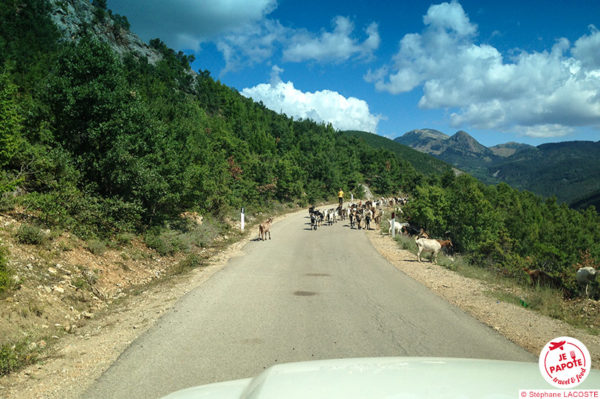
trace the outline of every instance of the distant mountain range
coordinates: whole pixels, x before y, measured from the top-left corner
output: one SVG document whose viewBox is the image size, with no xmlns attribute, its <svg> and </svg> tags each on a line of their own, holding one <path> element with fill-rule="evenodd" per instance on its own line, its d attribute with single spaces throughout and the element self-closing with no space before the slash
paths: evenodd
<svg viewBox="0 0 600 399">
<path fill-rule="evenodd" d="M 436 157 L 490 184 L 504 182 L 518 189 L 524 189 L 545 197 L 556 196 L 558 200 L 575 207 L 585 207 L 593 204 L 600 210 L 600 142 L 582 141 L 542 144 L 537 147 L 513 142 L 486 148 L 466 132 L 460 131 L 451 136 L 432 129 L 411 130 L 393 141 Z"/>
</svg>

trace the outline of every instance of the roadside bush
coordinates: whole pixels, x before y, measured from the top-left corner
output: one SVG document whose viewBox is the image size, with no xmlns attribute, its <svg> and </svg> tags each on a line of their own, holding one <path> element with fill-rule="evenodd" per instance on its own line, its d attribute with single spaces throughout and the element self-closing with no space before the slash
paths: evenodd
<svg viewBox="0 0 600 399">
<path fill-rule="evenodd" d="M 16 199 L 13 197 L 9 195 L 0 195 L 0 212 L 5 212 L 13 210 L 16 204 Z"/>
<path fill-rule="evenodd" d="M 130 244 L 131 242 L 135 237 L 136 236 L 132 233 L 119 233 L 115 238 L 117 245 L 122 246 L 126 246 Z"/>
<path fill-rule="evenodd" d="M 190 269 L 198 267 L 202 265 L 202 259 L 199 255 L 195 254 L 191 253 L 193 254 L 190 254 L 184 259 L 180 262 L 183 268 Z"/>
<path fill-rule="evenodd" d="M 60 190 L 47 193 L 41 193 L 35 192 L 27 194 L 22 201 L 23 205 L 28 209 L 38 211 L 40 220 L 50 226 L 59 226 L 68 230 L 82 238 L 107 237 L 115 233 L 138 231 L 141 227 L 141 206 L 136 203 L 125 202 L 118 199 L 100 197 L 84 193 L 73 187 L 67 187 Z"/>
<path fill-rule="evenodd" d="M 229 227 L 229 225 L 207 214 L 202 225 L 197 226 L 185 234 L 184 241 L 189 245 L 194 245 L 203 248 L 208 246 L 221 234 L 225 233 Z"/>
<path fill-rule="evenodd" d="M 401 248 L 412 252 L 416 254 L 417 250 L 416 242 L 415 242 L 414 238 L 411 237 L 406 235 L 401 234 L 397 234 L 395 237 L 396 242 L 397 241 Z"/>
<path fill-rule="evenodd" d="M 170 269 L 170 274 L 175 275 L 183 273 L 186 271 L 202 266 L 203 262 L 201 257 L 196 254 L 192 253 L 188 255 L 184 259 L 179 262 Z"/>
<path fill-rule="evenodd" d="M 530 308 L 550 317 L 557 319 L 564 320 L 568 319 L 567 315 L 568 311 L 566 308 L 562 299 L 562 292 L 552 288 L 546 287 L 538 287 L 528 294 L 526 300 Z"/>
<path fill-rule="evenodd" d="M 40 228 L 36 226 L 23 223 L 19 228 L 16 234 L 18 242 L 22 244 L 37 245 L 43 244 L 46 240 L 46 236 L 44 232 Z"/>
<path fill-rule="evenodd" d="M 169 229 L 167 230 L 162 230 L 154 228 L 146 233 L 144 240 L 147 246 L 155 250 L 159 255 L 163 256 L 172 255 L 183 247 L 183 244 L 177 232 Z"/>
<path fill-rule="evenodd" d="M 87 249 L 93 254 L 99 256 L 103 254 L 106 251 L 107 247 L 105 242 L 101 240 L 94 239 L 87 241 Z"/>
<path fill-rule="evenodd" d="M 8 250 L 0 245 L 0 294 L 1 294 L 9 290 L 11 286 L 11 278 L 10 273 L 7 268 L 8 260 Z"/>
<path fill-rule="evenodd" d="M 0 346 L 0 376 L 6 375 L 23 367 L 34 362 L 36 358 L 36 353 L 29 351 L 26 342 L 19 342 L 21 343 L 13 344 L 7 343 Z"/>
<path fill-rule="evenodd" d="M 72 279 L 72 284 L 79 290 L 89 287 L 89 284 L 85 278 L 81 277 L 76 277 Z"/>
</svg>

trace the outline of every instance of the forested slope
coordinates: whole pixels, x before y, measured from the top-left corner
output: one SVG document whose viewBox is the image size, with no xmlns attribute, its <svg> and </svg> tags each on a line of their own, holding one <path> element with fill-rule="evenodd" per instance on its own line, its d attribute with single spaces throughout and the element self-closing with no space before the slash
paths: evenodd
<svg viewBox="0 0 600 399">
<path fill-rule="evenodd" d="M 555 196 L 559 201 L 577 207 L 577 202 L 586 197 L 593 197 L 600 189 L 600 164 L 598 160 L 600 153 L 600 142 L 584 141 L 567 142 L 543 144 L 531 149 L 521 151 L 508 158 L 503 159 L 488 167 L 488 174 L 516 188 L 529 190 L 545 197 Z"/>
<path fill-rule="evenodd" d="M 419 177 L 411 165 L 386 151 L 370 147 L 363 142 L 335 131 L 332 127 L 310 121 L 297 121 L 269 110 L 213 79 L 208 71 L 193 73 L 189 66 L 189 58 L 168 48 L 158 38 L 149 43 L 163 58 L 154 64 L 132 53 L 121 57 L 84 27 L 73 40 L 63 41 L 48 16 L 49 5 L 41 0 L 29 0 L 27 8 L 13 1 L 2 3 L 1 84 L 3 129 L 1 135 L 2 192 L 22 195 L 3 195 L 4 204 L 15 201 L 38 214 L 40 223 L 68 228 L 81 235 L 109 235 L 121 231 L 143 231 L 190 209 L 219 216 L 238 207 L 261 209 L 276 201 L 291 201 L 306 204 L 333 196 L 337 189 L 354 190 L 359 183 L 367 182 L 376 193 L 391 193 L 404 186 L 415 187 Z M 114 24 L 100 7 L 93 23 Z"/>
<path fill-rule="evenodd" d="M 394 153 L 399 157 L 408 161 L 413 165 L 418 172 L 427 175 L 439 175 L 451 169 L 453 166 L 432 156 L 423 153 L 390 139 L 371 133 L 359 131 L 345 131 L 342 133 L 361 139 L 370 146 L 376 148 L 386 149 Z"/>
</svg>

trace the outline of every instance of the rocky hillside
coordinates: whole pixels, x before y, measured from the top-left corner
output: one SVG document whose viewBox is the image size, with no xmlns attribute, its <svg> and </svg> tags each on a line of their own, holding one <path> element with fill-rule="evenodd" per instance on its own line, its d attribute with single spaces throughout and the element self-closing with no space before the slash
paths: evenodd
<svg viewBox="0 0 600 399">
<path fill-rule="evenodd" d="M 126 17 L 114 14 L 109 10 L 103 10 L 95 7 L 89 2 L 74 0 L 67 1 L 61 0 L 47 0 L 51 7 L 50 16 L 65 41 L 75 41 L 85 33 L 91 34 L 109 45 L 113 51 L 121 56 L 131 53 L 137 55 L 141 58 L 147 58 L 149 63 L 154 64 L 162 58 L 161 54 L 146 44 L 135 34 L 129 31 L 129 24 Z"/>
<path fill-rule="evenodd" d="M 433 129 L 416 129 L 418 130 L 413 130 L 406 133 L 402 136 L 393 140 L 399 143 L 410 147 L 416 150 L 434 155 L 439 155 L 442 151 L 443 153 L 444 143 L 449 137 L 448 135 Z"/>
</svg>

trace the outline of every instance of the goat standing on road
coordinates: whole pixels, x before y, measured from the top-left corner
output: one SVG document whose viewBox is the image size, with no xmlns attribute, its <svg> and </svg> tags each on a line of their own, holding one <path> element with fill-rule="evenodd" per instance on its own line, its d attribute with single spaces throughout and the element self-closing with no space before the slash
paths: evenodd
<svg viewBox="0 0 600 399">
<path fill-rule="evenodd" d="M 372 218 L 372 212 L 369 208 L 364 214 L 365 214 L 365 228 L 368 230 L 370 230 L 370 225 Z"/>
<path fill-rule="evenodd" d="M 271 235 L 270 230 L 273 219 L 269 218 L 264 222 L 259 225 L 259 236 L 261 240 L 266 240 L 266 236 L 268 232 L 269 237 L 269 241 L 271 239 Z"/>
<path fill-rule="evenodd" d="M 318 224 L 318 216 L 316 213 L 312 213 L 310 214 L 311 224 L 311 229 L 316 230 L 317 230 Z"/>
</svg>

